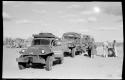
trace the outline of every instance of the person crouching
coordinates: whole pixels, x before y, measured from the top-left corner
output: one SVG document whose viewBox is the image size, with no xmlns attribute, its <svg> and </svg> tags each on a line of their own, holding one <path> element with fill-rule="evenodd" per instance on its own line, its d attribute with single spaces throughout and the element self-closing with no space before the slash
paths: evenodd
<svg viewBox="0 0 125 80">
<path fill-rule="evenodd" d="M 108 48 L 108 57 L 117 57 L 118 55 L 117 56 L 116 44 L 116 40 L 114 40 L 112 44 L 112 47 L 110 48 Z"/>
</svg>

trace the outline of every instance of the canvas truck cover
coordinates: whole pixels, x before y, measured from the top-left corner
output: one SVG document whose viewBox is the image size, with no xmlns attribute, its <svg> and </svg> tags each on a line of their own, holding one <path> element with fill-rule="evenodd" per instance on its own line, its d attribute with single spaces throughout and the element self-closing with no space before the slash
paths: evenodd
<svg viewBox="0 0 125 80">
<path fill-rule="evenodd" d="M 81 38 L 81 35 L 79 33 L 71 32 L 66 32 L 68 33 L 64 33 L 63 36 L 64 37 L 65 36 L 69 36 L 79 38 Z"/>
<path fill-rule="evenodd" d="M 40 33 L 38 34 L 34 34 L 33 37 L 36 38 L 56 38 L 56 36 L 51 33 Z"/>
</svg>

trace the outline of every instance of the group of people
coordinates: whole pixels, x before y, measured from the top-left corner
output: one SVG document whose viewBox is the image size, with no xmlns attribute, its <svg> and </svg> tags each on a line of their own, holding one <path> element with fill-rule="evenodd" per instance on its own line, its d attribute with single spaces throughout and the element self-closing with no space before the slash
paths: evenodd
<svg viewBox="0 0 125 80">
<path fill-rule="evenodd" d="M 116 45 L 116 41 L 115 39 L 111 45 L 110 46 L 108 41 L 103 42 L 103 46 L 102 44 L 103 48 L 103 57 L 117 57 L 118 55 L 117 54 Z M 90 58 L 94 58 L 94 55 L 98 54 L 97 53 L 96 49 L 96 45 L 91 44 L 91 45 L 88 46 L 87 53 L 89 54 L 87 54 Z"/>
</svg>

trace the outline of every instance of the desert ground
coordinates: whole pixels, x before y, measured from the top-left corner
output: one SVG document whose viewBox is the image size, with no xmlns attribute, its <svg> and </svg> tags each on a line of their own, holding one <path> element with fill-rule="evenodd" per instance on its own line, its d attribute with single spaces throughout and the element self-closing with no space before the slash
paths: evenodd
<svg viewBox="0 0 125 80">
<path fill-rule="evenodd" d="M 47 71 L 43 68 L 27 68 L 23 70 L 19 70 L 18 67 L 16 60 L 17 56 L 18 58 L 20 54 L 18 52 L 22 49 L 16 48 L 7 48 L 3 47 L 3 65 L 2 78 L 27 78 L 44 79 L 48 78 L 47 79 L 51 78 L 49 79 L 94 79 L 92 78 L 101 79 L 121 79 L 122 73 L 123 55 L 123 47 L 121 46 L 122 47 L 117 47 L 118 53 L 118 57 L 114 58 L 114 57 L 105 58 L 100 56 L 96 56 L 92 59 L 82 55 L 78 55 L 74 58 L 68 56 L 64 58 L 64 62 L 65 63 L 61 64 L 54 65 L 52 70 L 51 71 Z M 98 54 L 102 54 L 102 47 L 99 47 L 97 48 Z"/>
</svg>

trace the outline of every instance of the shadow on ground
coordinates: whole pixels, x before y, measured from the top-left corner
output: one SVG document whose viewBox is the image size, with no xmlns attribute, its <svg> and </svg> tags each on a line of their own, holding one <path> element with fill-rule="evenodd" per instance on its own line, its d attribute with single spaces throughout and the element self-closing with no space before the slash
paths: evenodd
<svg viewBox="0 0 125 80">
<path fill-rule="evenodd" d="M 64 57 L 71 57 L 71 53 L 67 52 L 64 52 Z M 80 55 L 82 53 L 76 52 L 75 55 Z"/>
<path fill-rule="evenodd" d="M 70 57 L 70 53 L 68 52 L 64 52 L 64 57 Z"/>
</svg>

